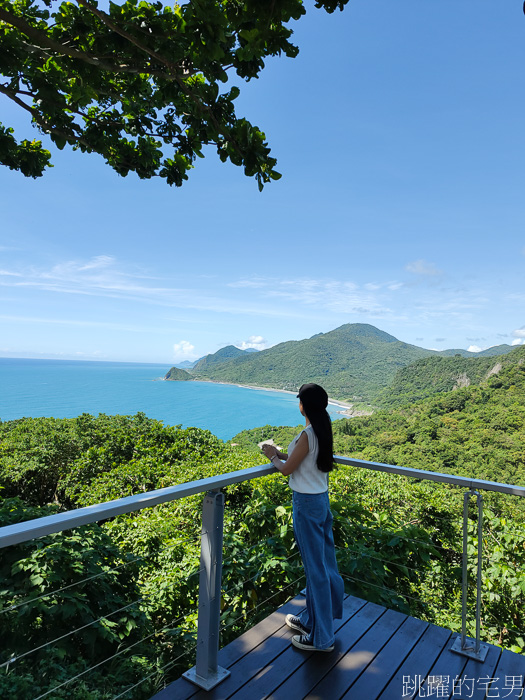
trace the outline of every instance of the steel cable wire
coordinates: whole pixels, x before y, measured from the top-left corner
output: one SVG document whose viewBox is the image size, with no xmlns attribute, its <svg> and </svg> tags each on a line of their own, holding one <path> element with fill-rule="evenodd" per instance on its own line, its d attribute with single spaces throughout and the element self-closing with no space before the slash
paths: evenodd
<svg viewBox="0 0 525 700">
<path fill-rule="evenodd" d="M 109 657 L 74 676 L 33 699 L 34 700 L 40 700 L 46 697 L 51 693 L 73 682 L 87 673 L 120 656 L 145 641 L 167 630 L 174 629 L 173 625 L 186 618 L 187 616 L 183 615 L 173 620 L 167 625 L 159 630 L 157 630 L 149 635 L 119 651 Z"/>
<path fill-rule="evenodd" d="M 305 578 L 304 573 L 302 575 L 290 583 L 286 586 L 280 589 L 266 599 L 250 610 L 241 614 L 241 615 L 231 622 L 221 627 L 222 630 L 226 630 L 238 622 L 242 618 L 246 618 L 252 615 L 263 605 L 276 596 L 289 588 Z M 231 608 L 227 608 L 227 610 Z"/>
<path fill-rule="evenodd" d="M 0 609 L 0 615 L 21 607 L 58 594 L 64 591 L 87 582 L 91 581 L 114 572 L 138 562 L 154 563 L 144 556 L 140 556 L 125 562 L 116 567 L 102 571 L 101 572 L 72 583 L 55 590 L 12 605 L 6 608 Z M 204 531 L 191 537 L 176 541 L 175 544 L 177 544 L 194 541 L 208 532 Z"/>
<path fill-rule="evenodd" d="M 442 515 L 426 514 L 429 519 L 439 521 L 445 522 L 450 525 L 454 525 L 458 524 L 458 529 L 461 529 L 462 513 L 457 514 L 452 516 L 454 519 Z M 397 526 L 402 527 L 409 525 L 421 526 L 424 529 L 429 527 L 432 523 L 424 523 L 424 513 L 417 516 L 414 516 L 404 522 L 397 524 Z M 375 507 L 379 510 L 381 508 L 386 509 L 390 508 L 389 504 L 379 504 Z M 371 512 L 368 507 L 361 507 L 369 516 Z M 335 508 L 336 512 L 337 508 Z"/>
<path fill-rule="evenodd" d="M 304 575 L 303 575 L 275 593 L 260 603 L 254 608 L 246 613 L 241 614 L 237 618 L 226 625 L 221 626 L 223 631 L 235 625 L 241 618 L 247 619 L 246 618 L 253 615 L 261 606 L 265 604 L 279 593 L 286 590 L 293 585 L 304 578 Z M 171 660 L 160 669 L 161 671 L 165 672 L 175 665 L 178 660 L 192 651 L 196 648 L 197 644 L 196 644 L 184 652 L 175 659 Z M 129 692 L 137 687 L 147 680 L 156 675 L 159 671 L 155 671 L 133 686 L 132 686 L 113 698 L 113 700 L 117 700 L 125 695 Z M 290 556 L 295 556 L 298 552 L 292 555 Z M 227 611 L 230 608 L 226 608 Z M 39 700 L 38 698 L 34 700 Z"/>
<path fill-rule="evenodd" d="M 525 630 L 519 630 L 515 627 L 504 624 L 503 625 L 504 629 L 515 632 L 521 636 L 523 638 L 525 638 Z M 497 620 L 490 612 L 486 611 L 486 615 L 492 620 L 497 623 L 498 628 L 499 627 L 503 626 L 502 625 L 501 621 Z"/>
<path fill-rule="evenodd" d="M 424 606 L 428 604 L 418 598 L 416 598 L 405 593 L 399 592 L 394 589 L 390 588 L 386 586 L 380 586 L 347 574 L 339 572 L 343 578 L 360 583 L 365 584 L 363 585 L 368 586 L 393 593 L 400 597 L 406 598 L 422 604 Z"/>
<path fill-rule="evenodd" d="M 452 552 L 457 554 L 461 554 L 457 550 L 453 550 L 448 547 L 444 547 L 440 545 L 438 545 L 433 542 L 424 541 L 406 537 L 402 535 L 396 534 L 392 534 L 393 537 L 397 537 L 402 540 L 408 542 L 412 542 L 418 544 L 422 544 L 428 546 L 432 546 L 433 548 L 442 550 L 446 552 Z"/>
<path fill-rule="evenodd" d="M 254 580 L 254 579 L 262 573 L 259 569 L 253 576 L 243 581 L 233 585 L 231 588 L 226 589 L 222 589 L 222 593 L 230 593 L 234 590 L 244 585 L 244 584 Z M 297 550 L 287 557 L 278 561 L 284 562 L 289 561 L 291 558 L 299 556 L 299 550 Z"/>
<path fill-rule="evenodd" d="M 23 653 L 0 664 L 0 669 L 10 665 L 31 654 L 53 644 L 95 624 L 135 605 L 143 601 L 143 599 L 139 599 L 128 605 L 122 607 L 78 628 L 45 643 L 33 649 Z"/>
<path fill-rule="evenodd" d="M 68 589 L 117 571 L 126 566 L 135 563 L 142 559 L 138 558 L 137 559 L 126 562 L 112 569 L 108 569 L 94 575 L 72 583 L 48 593 L 43 594 L 34 598 L 15 604 L 1 610 L 0 609 L 0 614 L 2 614 L 37 601 L 56 595 Z"/>
<path fill-rule="evenodd" d="M 355 550 L 349 547 L 342 547 L 336 544 L 335 549 L 344 552 L 350 552 L 356 554 L 361 554 L 363 558 L 367 558 L 376 560 L 386 564 L 390 564 L 397 567 L 403 566 L 402 567 L 416 573 L 420 573 L 420 570 L 414 568 L 402 563 L 398 562 L 393 562 L 389 560 L 380 557 L 376 557 L 372 555 L 367 552 L 360 552 L 360 550 Z"/>
<path fill-rule="evenodd" d="M 127 689 L 116 696 L 114 696 L 112 700 L 117 700 L 136 688 L 146 681 L 162 672 L 165 672 L 169 670 L 182 658 L 188 654 L 196 649 L 198 643 L 196 643 L 174 659 L 168 662 L 157 670 L 145 677 L 143 679 Z"/>
</svg>

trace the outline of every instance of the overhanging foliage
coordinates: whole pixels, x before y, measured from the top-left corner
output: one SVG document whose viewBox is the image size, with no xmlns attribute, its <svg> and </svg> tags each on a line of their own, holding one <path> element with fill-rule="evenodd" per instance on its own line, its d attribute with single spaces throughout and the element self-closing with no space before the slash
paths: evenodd
<svg viewBox="0 0 525 700">
<path fill-rule="evenodd" d="M 182 5 L 167 6 L 159 2 L 128 0 L 120 5 L 111 1 L 106 12 L 93 0 L 57 3 L 52 0 L 0 0 L 0 92 L 29 114 L 34 125 L 61 149 L 68 145 L 83 152 L 97 152 L 123 177 L 133 170 L 140 178 L 163 177 L 169 185 L 182 185 L 197 157 L 203 157 L 203 146 L 215 145 L 219 158 L 244 168 L 245 175 L 256 178 L 259 188 L 280 177 L 263 131 L 236 113 L 234 103 L 241 90 L 229 83 L 232 74 L 245 81 L 259 76 L 268 57 L 282 54 L 294 58 L 299 49 L 290 42 L 292 31 L 287 24 L 306 13 L 301 0 L 192 0 Z M 0 163 L 31 177 L 39 177 L 50 164 L 51 153 L 37 140 L 16 141 L 12 127 L 0 125 Z M 331 12 L 344 6 L 348 0 L 317 0 L 316 6 Z"/>
</svg>

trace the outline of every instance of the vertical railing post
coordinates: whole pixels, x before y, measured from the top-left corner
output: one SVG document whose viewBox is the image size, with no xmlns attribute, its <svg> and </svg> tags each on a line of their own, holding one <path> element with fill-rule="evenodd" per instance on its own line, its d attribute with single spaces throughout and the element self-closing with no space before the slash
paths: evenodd
<svg viewBox="0 0 525 700">
<path fill-rule="evenodd" d="M 229 671 L 218 666 L 219 629 L 220 625 L 221 590 L 223 530 L 224 494 L 219 491 L 208 491 L 203 502 L 199 589 L 198 622 L 196 657 L 196 665 L 182 676 L 205 690 L 209 690 L 230 675 Z"/>
<path fill-rule="evenodd" d="M 483 496 L 472 488 L 464 494 L 463 513 L 463 546 L 462 569 L 462 629 L 461 636 L 456 639 L 451 649 L 456 652 L 482 662 L 485 658 L 488 651 L 488 646 L 480 642 L 481 597 L 482 565 Z M 476 601 L 476 636 L 475 640 L 466 636 L 467 601 L 468 593 L 468 504 L 471 496 L 476 496 L 478 508 L 477 566 Z"/>
</svg>

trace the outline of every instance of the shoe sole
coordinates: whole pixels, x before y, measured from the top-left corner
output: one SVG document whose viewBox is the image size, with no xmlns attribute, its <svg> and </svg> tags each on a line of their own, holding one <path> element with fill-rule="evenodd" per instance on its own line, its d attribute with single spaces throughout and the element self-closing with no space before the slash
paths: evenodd
<svg viewBox="0 0 525 700">
<path fill-rule="evenodd" d="M 294 636 L 292 639 L 292 645 L 302 650 L 309 651 L 315 651 L 329 653 L 333 651 L 335 647 L 333 646 L 324 649 L 320 649 L 308 644 L 303 644 L 300 642 L 298 637 Z"/>
<path fill-rule="evenodd" d="M 287 626 L 291 629 L 297 631 L 301 632 L 303 634 L 308 634 L 308 631 L 301 625 L 297 625 L 288 621 L 288 619 L 285 620 Z"/>
</svg>

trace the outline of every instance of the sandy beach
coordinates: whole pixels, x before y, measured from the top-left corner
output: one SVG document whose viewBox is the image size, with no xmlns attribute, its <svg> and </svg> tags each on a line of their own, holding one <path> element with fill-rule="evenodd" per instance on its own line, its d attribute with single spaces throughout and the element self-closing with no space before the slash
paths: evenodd
<svg viewBox="0 0 525 700">
<path fill-rule="evenodd" d="M 235 386 L 248 389 L 272 392 L 285 393 L 297 396 L 296 391 L 252 385 L 245 385 L 236 383 L 213 380 L 204 380 L 200 379 L 199 381 L 209 381 L 214 383 Z M 338 411 L 338 413 L 347 418 L 359 415 L 368 415 L 368 413 L 361 411 L 354 411 L 353 404 L 339 400 L 333 399 L 329 397 L 328 403 L 344 410 Z"/>
</svg>

